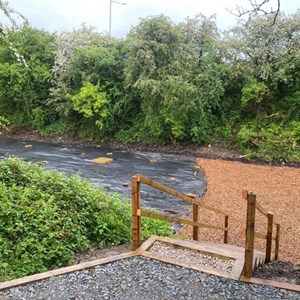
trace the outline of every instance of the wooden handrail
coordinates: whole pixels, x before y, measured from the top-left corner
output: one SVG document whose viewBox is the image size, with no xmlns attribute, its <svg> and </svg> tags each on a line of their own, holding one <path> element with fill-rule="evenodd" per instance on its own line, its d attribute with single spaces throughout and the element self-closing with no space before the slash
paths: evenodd
<svg viewBox="0 0 300 300">
<path fill-rule="evenodd" d="M 268 217 L 268 213 L 257 201 L 256 204 L 256 209 L 262 214 L 266 217 Z M 247 200 L 248 191 L 247 190 L 243 190 L 242 193 L 243 198 L 246 200 Z"/>
<path fill-rule="evenodd" d="M 146 210 L 139 210 L 138 213 L 139 216 L 149 217 L 151 218 L 163 220 L 176 223 L 180 223 L 184 224 L 189 225 L 206 228 L 219 230 L 224 231 L 228 231 L 228 228 L 212 225 L 205 223 L 196 222 L 182 218 L 175 217 L 171 216 L 169 216 L 154 212 Z"/>
<path fill-rule="evenodd" d="M 274 217 L 273 213 L 266 211 L 256 200 L 256 194 L 243 190 L 242 193 L 242 197 L 247 200 L 247 210 L 246 231 L 245 258 L 244 275 L 249 278 L 252 277 L 253 254 L 254 252 L 254 238 L 264 239 L 266 240 L 265 263 L 269 263 L 271 261 L 272 245 L 272 241 L 275 240 L 275 258 L 277 261 L 279 254 L 279 249 L 280 227 L 281 226 L 273 221 Z M 255 211 L 257 210 L 267 218 L 267 233 L 263 234 L 255 231 Z M 273 237 L 273 228 L 274 224 L 276 227 L 276 235 L 277 236 Z"/>
<path fill-rule="evenodd" d="M 262 233 L 256 232 L 255 231 L 254 236 L 255 238 L 262 239 L 267 239 L 267 235 Z"/>
<path fill-rule="evenodd" d="M 244 277 L 250 278 L 252 277 L 253 265 L 254 247 L 255 225 L 255 216 L 256 208 L 255 210 L 256 199 L 256 195 L 252 193 L 247 193 L 247 209 L 246 228 L 246 232 L 245 253 Z"/>
<path fill-rule="evenodd" d="M 156 219 L 164 220 L 172 222 L 176 222 L 193 226 L 193 240 L 198 240 L 199 227 L 212 229 L 216 230 L 220 230 L 224 232 L 224 243 L 228 243 L 228 237 L 229 225 L 228 227 L 229 216 L 226 212 L 220 209 L 215 208 L 209 205 L 202 203 L 200 199 L 197 198 L 193 195 L 187 195 L 179 192 L 156 182 L 145 177 L 141 175 L 137 175 L 132 177 L 132 248 L 134 252 L 141 244 L 141 217 L 148 217 Z M 167 193 L 180 199 L 188 202 L 193 204 L 193 220 L 187 220 L 187 219 L 170 216 L 155 212 L 144 210 L 141 209 L 140 202 L 140 184 L 145 184 L 163 192 Z M 221 214 L 225 216 L 224 227 L 203 223 L 198 222 L 199 212 L 199 207 L 201 207 L 217 213 Z"/>
<path fill-rule="evenodd" d="M 138 182 L 148 185 L 163 192 L 167 193 L 180 199 L 189 202 L 193 204 L 196 204 L 201 207 L 212 211 L 221 214 L 225 216 L 229 216 L 229 214 L 223 210 L 219 209 L 203 203 L 202 201 L 201 203 L 201 199 L 190 196 L 187 195 L 179 192 L 171 188 L 165 186 L 147 178 L 141 175 L 138 175 L 137 178 Z"/>
</svg>

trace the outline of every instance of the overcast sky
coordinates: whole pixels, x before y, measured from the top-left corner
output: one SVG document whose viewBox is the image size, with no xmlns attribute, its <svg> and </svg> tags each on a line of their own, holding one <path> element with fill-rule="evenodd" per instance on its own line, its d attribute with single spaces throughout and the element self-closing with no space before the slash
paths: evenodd
<svg viewBox="0 0 300 300">
<path fill-rule="evenodd" d="M 132 26 L 136 26 L 140 18 L 161 14 L 167 15 L 175 22 L 181 21 L 188 16 L 193 17 L 200 13 L 209 16 L 216 13 L 218 28 L 225 29 L 235 24 L 236 20 L 226 9 L 234 9 L 237 4 L 245 7 L 249 7 L 249 0 L 147 0 L 117 0 L 120 2 L 126 2 L 126 5 L 121 5 L 116 3 L 112 3 L 112 36 L 125 36 Z M 25 15 L 31 24 L 37 27 L 52 31 L 69 31 L 74 28 L 78 28 L 83 23 L 96 27 L 99 32 L 108 32 L 109 22 L 109 6 L 110 0 L 8 0 L 9 4 L 18 11 Z M 281 7 L 284 12 L 288 14 L 295 13 L 300 7 L 300 0 L 281 0 Z M 278 0 L 269 0 L 275 4 Z"/>
</svg>

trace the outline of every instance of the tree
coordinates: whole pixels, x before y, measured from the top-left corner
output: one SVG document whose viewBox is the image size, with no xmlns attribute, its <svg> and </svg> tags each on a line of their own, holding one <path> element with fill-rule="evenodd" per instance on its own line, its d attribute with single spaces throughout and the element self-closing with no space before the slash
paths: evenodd
<svg viewBox="0 0 300 300">
<path fill-rule="evenodd" d="M 270 21 L 273 16 L 257 16 L 250 21 L 247 26 L 240 25 L 232 29 L 226 39 L 227 47 L 227 57 L 231 62 L 233 66 L 233 70 L 236 76 L 243 76 L 246 82 L 254 78 L 259 82 L 265 83 L 270 94 L 265 98 L 270 104 L 283 96 L 293 93 L 299 89 L 299 76 L 296 75 L 300 69 L 299 60 L 300 50 L 300 11 L 295 14 L 287 17 L 283 14 L 279 15 L 275 24 L 270 26 Z"/>
<path fill-rule="evenodd" d="M 102 130 L 104 120 L 107 116 L 107 109 L 106 105 L 107 105 L 109 101 L 105 92 L 102 91 L 100 85 L 94 85 L 89 82 L 85 82 L 79 93 L 71 97 L 73 104 L 74 110 L 75 110 L 84 115 L 84 117 L 89 119 L 93 119 L 96 125 Z"/>
<path fill-rule="evenodd" d="M 226 56 L 232 66 L 233 78 L 241 90 L 240 98 L 234 110 L 238 112 L 239 117 L 235 121 L 237 136 L 240 146 L 248 151 L 255 151 L 256 155 L 270 159 L 275 158 L 282 160 L 286 157 L 291 160 L 298 159 L 299 143 L 300 113 L 300 80 L 299 76 L 300 68 L 300 17 L 299 11 L 293 15 L 286 16 L 282 13 L 277 16 L 276 22 L 272 24 L 273 15 L 266 15 L 253 17 L 246 26 L 240 24 L 231 30 L 224 43 L 227 47 Z"/>
<path fill-rule="evenodd" d="M 6 27 L 5 27 L 1 21 L 0 22 L 0 38 L 2 38 L 2 41 L 5 42 L 8 47 L 14 54 L 18 62 L 23 64 L 23 65 L 27 67 L 27 65 L 26 61 L 22 55 L 20 55 L 20 54 L 11 41 Z M 13 26 L 17 26 L 17 23 L 14 16 L 19 17 L 24 21 L 27 23 L 27 21 L 25 17 L 21 14 L 11 7 L 9 5 L 7 1 L 0 0 L 0 9 L 10 22 Z"/>
<path fill-rule="evenodd" d="M 70 33 L 63 33 L 59 38 L 59 46 L 55 53 L 55 63 L 52 70 L 54 78 L 53 79 L 54 86 L 51 90 L 51 96 L 48 103 L 58 111 L 61 117 L 75 125 L 77 129 L 80 128 L 84 130 L 86 134 L 102 137 L 106 135 L 113 136 L 129 117 L 125 108 L 130 94 L 125 94 L 123 68 L 124 70 L 124 59 L 123 44 L 122 40 L 117 39 L 97 33 L 94 29 L 83 25 L 83 27 Z M 69 101 L 81 93 L 86 87 L 87 82 L 93 86 L 101 87 L 101 92 L 105 93 L 108 100 L 110 100 L 106 103 L 107 115 L 100 126 L 95 126 L 95 121 L 85 115 L 78 112 L 74 105 L 74 101 Z"/>
<path fill-rule="evenodd" d="M 179 46 L 179 36 L 170 20 L 166 16 L 159 16 L 142 20 L 137 27 L 133 28 L 129 34 L 126 42 L 127 56 L 125 71 L 127 85 L 132 87 L 135 92 L 139 95 L 141 101 L 140 105 L 143 113 L 143 118 L 145 121 L 145 127 L 149 131 L 149 135 L 157 139 L 161 138 L 164 134 L 164 122 L 163 117 L 159 110 L 161 106 L 163 94 L 163 86 L 165 77 L 171 74 L 178 75 L 174 62 L 176 55 L 180 55 Z M 172 67 L 175 70 L 171 71 Z"/>
<path fill-rule="evenodd" d="M 216 26 L 213 20 L 200 15 L 193 19 L 189 19 L 177 25 L 172 23 L 167 17 L 161 15 L 156 17 L 144 19 L 129 33 L 126 45 L 128 50 L 125 71 L 127 84 L 139 95 L 143 122 L 141 126 L 147 133 L 149 139 L 163 141 L 192 140 L 196 142 L 207 142 L 209 135 L 209 121 L 217 108 L 223 89 L 221 81 L 222 72 L 220 67 L 220 63 L 215 46 L 215 42 L 218 36 Z"/>
<path fill-rule="evenodd" d="M 254 17 L 261 15 L 271 15 L 272 17 L 272 24 L 274 25 L 278 16 L 280 12 L 280 0 L 259 0 L 261 1 L 253 0 L 249 0 L 250 4 L 250 8 L 246 8 L 242 6 L 238 5 L 236 7 L 234 10 L 229 10 L 230 13 L 239 18 L 247 17 L 248 19 L 246 22 L 246 24 Z M 273 8 L 272 4 L 276 5 Z"/>
<path fill-rule="evenodd" d="M 49 89 L 51 86 L 51 69 L 53 62 L 53 52 L 55 45 L 55 36 L 44 31 L 32 28 L 27 25 L 22 25 L 24 26 L 7 29 L 11 41 L 17 48 L 20 53 L 25 59 L 27 63 L 27 67 L 21 64 L 15 59 L 15 55 L 10 50 L 4 42 L 0 44 L 0 97 L 1 101 L 0 108 L 0 113 L 9 120 L 13 124 L 27 124 L 36 127 L 40 127 L 52 121 L 54 117 L 54 113 L 46 104 L 46 100 L 49 96 Z"/>
</svg>

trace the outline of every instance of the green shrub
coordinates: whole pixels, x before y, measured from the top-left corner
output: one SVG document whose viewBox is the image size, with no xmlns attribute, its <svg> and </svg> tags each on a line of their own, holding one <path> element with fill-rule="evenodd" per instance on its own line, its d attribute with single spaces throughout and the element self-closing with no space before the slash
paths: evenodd
<svg viewBox="0 0 300 300">
<path fill-rule="evenodd" d="M 271 122 L 270 123 L 264 122 L 258 129 L 254 123 L 249 122 L 245 125 L 243 125 L 237 135 L 237 143 L 239 147 L 244 153 L 258 157 L 270 162 L 276 160 L 286 162 L 300 162 L 300 121 L 293 121 L 286 124 L 278 124 Z"/>
<path fill-rule="evenodd" d="M 48 136 L 52 134 L 60 133 L 64 133 L 70 131 L 70 127 L 68 124 L 61 120 L 58 120 L 48 125 L 42 129 L 41 128 L 40 134 L 43 136 Z"/>
<path fill-rule="evenodd" d="M 118 244 L 131 241 L 131 208 L 128 202 L 120 200 L 119 195 L 110 195 L 105 190 L 94 187 L 90 181 L 82 179 L 79 175 L 70 177 L 56 171 L 46 171 L 41 167 L 34 164 L 25 162 L 21 159 L 10 157 L 0 162 L 0 281 L 45 271 L 51 268 L 65 266 L 72 262 L 75 252 L 86 250 L 96 245 Z M 171 230 L 167 223 L 154 220 L 148 220 L 142 223 L 145 225 L 144 237 L 154 234 L 171 235 Z"/>
<path fill-rule="evenodd" d="M 3 130 L 7 130 L 8 127 L 10 123 L 9 122 L 7 119 L 0 115 L 0 135 Z"/>
</svg>

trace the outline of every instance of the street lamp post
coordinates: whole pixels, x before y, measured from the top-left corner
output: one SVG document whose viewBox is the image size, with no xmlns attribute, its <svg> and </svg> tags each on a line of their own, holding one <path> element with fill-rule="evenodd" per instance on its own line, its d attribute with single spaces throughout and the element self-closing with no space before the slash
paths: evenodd
<svg viewBox="0 0 300 300">
<path fill-rule="evenodd" d="M 112 0 L 110 0 L 109 13 L 109 36 L 111 36 L 111 31 L 112 15 L 112 3 L 116 3 L 121 5 L 125 5 L 128 3 L 116 1 Z"/>
</svg>

